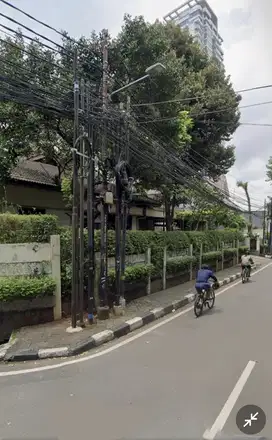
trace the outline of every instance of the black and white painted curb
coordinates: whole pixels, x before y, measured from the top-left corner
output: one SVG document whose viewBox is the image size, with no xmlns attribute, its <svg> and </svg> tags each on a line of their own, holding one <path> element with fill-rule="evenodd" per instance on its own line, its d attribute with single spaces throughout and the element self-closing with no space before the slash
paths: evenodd
<svg viewBox="0 0 272 440">
<path fill-rule="evenodd" d="M 8 344 L 0 349 L 0 361 L 13 362 L 27 361 L 51 358 L 61 358 L 78 355 L 97 347 L 114 339 L 122 337 L 133 331 L 153 322 L 162 317 L 184 307 L 194 301 L 195 295 L 194 293 L 190 293 L 180 300 L 175 301 L 164 307 L 158 307 L 138 317 L 135 317 L 123 323 L 119 326 L 110 330 L 105 330 L 89 337 L 69 347 L 60 347 L 35 350 L 23 350 L 17 351 L 13 350 L 12 345 Z M 240 272 L 219 281 L 219 286 L 222 287 L 242 277 Z M 256 264 L 253 268 L 254 271 L 260 264 Z"/>
</svg>

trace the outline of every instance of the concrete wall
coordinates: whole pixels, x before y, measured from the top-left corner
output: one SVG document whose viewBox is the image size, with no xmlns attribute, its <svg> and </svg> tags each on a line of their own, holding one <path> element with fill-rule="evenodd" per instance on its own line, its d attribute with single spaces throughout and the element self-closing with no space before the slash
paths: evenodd
<svg viewBox="0 0 272 440">
<path fill-rule="evenodd" d="M 52 235 L 49 243 L 2 244 L 0 244 L 0 277 L 11 276 L 24 276 L 44 274 L 49 275 L 56 281 L 54 317 L 56 319 L 61 319 L 61 280 L 60 257 L 60 237 L 57 235 Z"/>
</svg>

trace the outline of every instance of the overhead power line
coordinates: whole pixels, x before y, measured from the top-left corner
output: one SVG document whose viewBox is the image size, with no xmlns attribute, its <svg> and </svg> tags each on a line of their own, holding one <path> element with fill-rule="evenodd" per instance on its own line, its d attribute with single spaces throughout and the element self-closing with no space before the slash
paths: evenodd
<svg viewBox="0 0 272 440">
<path fill-rule="evenodd" d="M 0 23 L 0 26 L 9 31 L 17 35 L 21 35 L 22 37 L 31 41 L 37 43 L 37 39 L 31 37 L 27 35 L 17 31 L 11 28 Z M 60 52 L 56 49 L 40 41 L 39 40 L 39 44 L 44 47 L 57 53 L 58 55 L 59 53 Z"/>
<path fill-rule="evenodd" d="M 58 30 L 52 26 L 36 18 L 35 17 L 19 8 L 8 1 L 4 0 L 1 0 L 2 2 L 3 3 L 26 16 L 27 17 L 32 20 L 53 31 L 63 37 L 64 37 L 72 42 L 77 43 L 75 44 L 79 43 L 74 39 L 65 34 L 65 33 Z"/>
<path fill-rule="evenodd" d="M 63 46 L 60 45 L 54 41 L 47 37 L 35 31 L 19 22 L 11 17 L 8 16 L 2 13 L 0 13 L 0 17 L 1 16 L 19 26 L 21 26 L 28 31 L 45 40 L 50 43 L 55 45 L 57 47 L 62 50 L 64 49 Z"/>
<path fill-rule="evenodd" d="M 157 101 L 149 103 L 145 103 L 133 104 L 132 107 L 141 107 L 150 106 L 161 105 L 171 103 L 185 102 L 199 99 L 203 99 L 204 95 L 199 95 L 197 96 L 193 96 L 186 98 L 178 98 L 170 100 L 162 101 Z M 269 85 L 264 85 L 235 91 L 236 94 L 238 94 L 252 91 L 270 88 L 272 88 L 272 84 L 267 84 Z"/>
<path fill-rule="evenodd" d="M 194 113 L 194 112 L 190 113 L 189 111 L 189 116 L 193 117 L 196 116 L 204 116 L 208 115 L 219 114 L 232 108 L 226 107 L 221 109 L 215 110 L 211 110 L 205 111 L 205 110 L 198 112 Z M 175 116 L 177 117 L 169 117 L 155 118 L 151 119 L 145 118 L 148 120 L 143 121 L 139 121 L 139 123 L 144 124 L 156 122 L 161 122 L 165 121 L 178 120 L 180 116 Z M 272 101 L 267 101 L 263 102 L 242 106 L 240 106 L 239 109 L 251 108 L 252 107 L 267 105 L 272 104 Z M 204 122 L 206 121 L 201 121 Z"/>
</svg>

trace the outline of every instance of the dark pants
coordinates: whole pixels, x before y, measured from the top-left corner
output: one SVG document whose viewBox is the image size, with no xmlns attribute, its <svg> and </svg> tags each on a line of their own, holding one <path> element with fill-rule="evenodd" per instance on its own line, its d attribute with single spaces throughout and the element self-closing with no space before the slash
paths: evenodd
<svg viewBox="0 0 272 440">
<path fill-rule="evenodd" d="M 206 285 L 202 287 L 195 286 L 196 290 L 198 295 L 202 294 L 202 290 L 205 289 L 207 293 L 207 297 L 211 296 L 210 295 L 211 286 Z"/>
<path fill-rule="evenodd" d="M 248 265 L 243 265 L 241 266 L 242 268 L 242 272 L 246 267 L 248 270 L 249 276 L 250 278 L 251 272 L 251 265 L 250 264 Z"/>
</svg>

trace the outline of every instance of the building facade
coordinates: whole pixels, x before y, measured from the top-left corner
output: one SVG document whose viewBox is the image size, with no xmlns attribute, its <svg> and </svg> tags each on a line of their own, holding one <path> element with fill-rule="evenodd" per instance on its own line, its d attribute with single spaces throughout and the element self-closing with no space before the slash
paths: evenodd
<svg viewBox="0 0 272 440">
<path fill-rule="evenodd" d="M 219 34 L 218 29 L 218 21 L 217 17 L 209 5 L 206 0 L 188 0 L 165 16 L 164 19 L 167 22 L 174 22 L 182 27 L 187 29 L 196 39 L 204 50 L 206 50 L 208 55 L 215 58 L 220 62 L 223 63 L 223 52 L 222 47 L 223 40 Z"/>
</svg>

